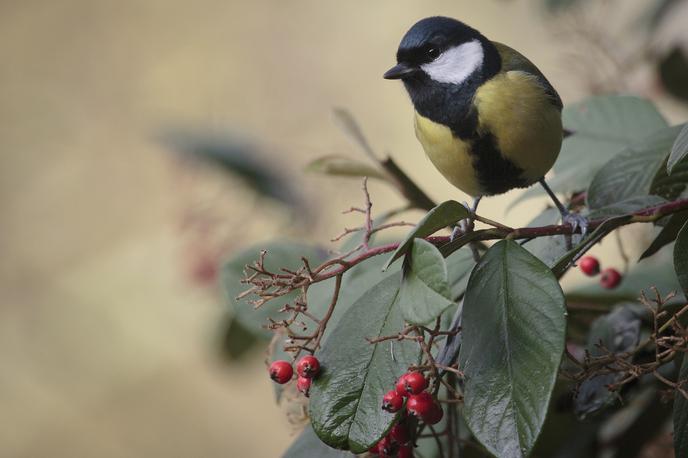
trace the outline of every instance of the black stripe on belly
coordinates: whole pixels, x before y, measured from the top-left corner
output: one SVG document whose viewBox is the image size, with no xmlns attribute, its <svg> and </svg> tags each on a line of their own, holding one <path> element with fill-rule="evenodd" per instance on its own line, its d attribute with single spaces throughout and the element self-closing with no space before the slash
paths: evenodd
<svg viewBox="0 0 688 458">
<path fill-rule="evenodd" d="M 478 178 L 480 186 L 486 195 L 502 194 L 512 189 L 531 185 L 527 181 L 522 178 L 523 170 L 512 162 L 501 155 L 498 148 L 494 136 L 490 133 L 478 136 L 472 140 L 471 154 L 473 155 L 473 162 Z"/>
</svg>

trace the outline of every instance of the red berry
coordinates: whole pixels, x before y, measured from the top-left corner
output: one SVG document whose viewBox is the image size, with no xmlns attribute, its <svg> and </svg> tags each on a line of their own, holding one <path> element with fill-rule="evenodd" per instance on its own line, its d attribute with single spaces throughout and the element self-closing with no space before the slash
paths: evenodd
<svg viewBox="0 0 688 458">
<path fill-rule="evenodd" d="M 411 445 L 403 445 L 399 447 L 397 454 L 397 458 L 412 458 L 413 456 L 413 449 Z"/>
<path fill-rule="evenodd" d="M 297 363 L 296 370 L 299 376 L 307 378 L 311 378 L 315 377 L 318 373 L 320 369 L 320 364 L 317 358 L 311 355 L 308 355 L 301 358 Z"/>
<path fill-rule="evenodd" d="M 407 412 L 412 415 L 422 418 L 426 416 L 434 406 L 434 401 L 430 393 L 426 392 L 421 392 L 421 393 L 409 396 L 407 403 Z"/>
<path fill-rule="evenodd" d="M 580 269 L 585 275 L 589 276 L 593 276 L 597 275 L 600 271 L 600 266 L 599 262 L 596 257 L 590 256 L 586 256 L 580 259 L 579 264 Z"/>
<path fill-rule="evenodd" d="M 394 456 L 397 449 L 397 445 L 387 436 L 378 442 L 377 446 L 378 454 L 383 457 L 390 457 Z"/>
<path fill-rule="evenodd" d="M 311 386 L 312 379 L 304 377 L 299 376 L 297 379 L 297 383 L 296 386 L 298 390 L 299 391 L 307 397 L 309 396 L 309 390 Z"/>
<path fill-rule="evenodd" d="M 398 424 L 394 425 L 390 431 L 388 435 L 392 440 L 400 444 L 406 444 L 410 441 L 410 437 L 408 429 L 406 425 L 398 423 Z"/>
<path fill-rule="evenodd" d="M 379 455 L 379 443 L 377 443 L 371 447 L 367 452 L 373 455 Z"/>
<path fill-rule="evenodd" d="M 443 417 L 443 410 L 441 406 L 437 403 L 433 403 L 432 409 L 427 414 L 422 417 L 422 420 L 426 423 L 432 425 L 439 423 Z"/>
<path fill-rule="evenodd" d="M 270 365 L 269 370 L 270 378 L 275 382 L 280 384 L 284 384 L 290 381 L 293 375 L 293 369 L 290 363 L 283 360 L 279 360 L 274 362 Z"/>
<path fill-rule="evenodd" d="M 613 289 L 617 287 L 621 282 L 622 276 L 616 269 L 612 268 L 608 268 L 603 271 L 601 276 L 600 281 L 601 286 L 607 289 Z"/>
<path fill-rule="evenodd" d="M 423 391 L 428 385 L 426 378 L 419 372 L 409 372 L 404 377 L 404 387 L 406 392 L 410 394 L 417 394 Z"/>
<path fill-rule="evenodd" d="M 392 390 L 383 395 L 382 409 L 392 413 L 398 412 L 403 406 L 403 397 L 398 393 L 394 390 Z"/>
<path fill-rule="evenodd" d="M 406 390 L 406 386 L 405 381 L 406 377 L 410 374 L 406 373 L 399 378 L 396 384 L 396 392 L 405 397 L 409 397 L 409 393 Z"/>
</svg>

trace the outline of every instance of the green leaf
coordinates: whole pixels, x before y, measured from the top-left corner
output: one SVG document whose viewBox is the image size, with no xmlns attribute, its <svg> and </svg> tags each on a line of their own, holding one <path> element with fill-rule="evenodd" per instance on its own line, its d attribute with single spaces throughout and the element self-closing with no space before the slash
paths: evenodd
<svg viewBox="0 0 688 458">
<path fill-rule="evenodd" d="M 282 297 L 271 300 L 256 310 L 248 301 L 257 299 L 256 295 L 250 295 L 238 301 L 237 296 L 249 287 L 240 282 L 244 275 L 245 266 L 257 260 L 262 249 L 266 249 L 265 265 L 268 270 L 276 272 L 283 268 L 295 270 L 302 265 L 301 257 L 306 257 L 314 266 L 325 260 L 325 252 L 317 248 L 299 243 L 284 241 L 273 241 L 268 243 L 249 248 L 239 253 L 226 262 L 221 273 L 221 282 L 226 300 L 232 309 L 235 319 L 247 330 L 256 334 L 268 338 L 273 334 L 264 328 L 268 321 L 268 317 L 275 319 L 283 318 L 287 316 L 278 312 L 282 307 L 296 298 L 298 292 L 293 292 Z"/>
<path fill-rule="evenodd" d="M 334 155 L 329 155 L 317 159 L 311 162 L 306 167 L 304 171 L 337 176 L 354 177 L 366 177 L 375 178 L 383 180 L 387 180 L 387 175 L 378 168 L 369 164 L 342 156 Z"/>
<path fill-rule="evenodd" d="M 395 416 L 380 409 L 382 396 L 393 387 L 397 378 L 403 374 L 410 365 L 418 363 L 420 355 L 418 346 L 411 342 L 386 342 L 371 344 L 365 339 L 397 334 L 403 329 L 404 323 L 400 310 L 396 305 L 400 281 L 396 275 L 387 277 L 362 295 L 342 317 L 337 326 L 328 337 L 318 355 L 324 370 L 312 384 L 310 400 L 310 416 L 314 430 L 321 440 L 332 447 L 350 450 L 355 453 L 361 453 L 367 450 L 385 434 L 395 420 Z"/>
<path fill-rule="evenodd" d="M 639 341 L 641 320 L 633 307 L 622 306 L 617 308 L 607 315 L 601 316 L 593 322 L 588 336 L 587 349 L 591 356 L 595 357 L 607 355 L 607 351 L 616 354 L 628 351 L 636 347 Z M 611 402 L 615 397 L 613 393 L 608 390 L 607 385 L 617 382 L 624 374 L 613 373 L 595 376 L 583 382 L 578 391 L 574 402 L 575 412 L 579 417 L 583 417 L 600 409 Z"/>
<path fill-rule="evenodd" d="M 547 180 L 550 187 L 556 193 L 569 193 L 587 189 L 590 182 L 590 177 L 595 175 L 605 163 L 621 151 L 667 125 L 665 120 L 650 101 L 631 96 L 606 95 L 591 97 L 581 102 L 566 106 L 562 113 L 564 127 L 574 133 L 564 139 L 558 159 L 553 168 L 554 176 Z M 510 204 L 512 205 L 543 193 L 540 187 L 532 187 Z"/>
<path fill-rule="evenodd" d="M 686 223 L 680 231 L 676 240 L 674 248 L 674 267 L 679 283 L 687 298 L 688 296 L 688 223 Z"/>
<path fill-rule="evenodd" d="M 631 197 L 609 205 L 592 210 L 588 216 L 590 220 L 602 219 L 619 216 L 626 215 L 661 205 L 667 202 L 664 198 L 654 195 L 648 195 L 642 196 Z"/>
<path fill-rule="evenodd" d="M 405 269 L 398 300 L 404 319 L 408 322 L 415 324 L 426 324 L 434 320 L 454 303 L 451 299 L 451 294 L 448 282 L 448 274 L 445 260 L 437 248 L 430 243 L 422 239 L 415 239 L 409 254 L 407 265 Z"/>
<path fill-rule="evenodd" d="M 197 161 L 202 161 L 221 170 L 241 179 L 247 187 L 259 194 L 276 200 L 293 207 L 303 206 L 303 201 L 293 184 L 293 180 L 282 171 L 276 167 L 273 160 L 262 152 L 258 147 L 237 137 L 224 136 L 185 129 L 178 129 L 163 133 L 161 139 L 162 143 L 176 153 Z"/>
<path fill-rule="evenodd" d="M 450 286 L 451 294 L 451 299 L 456 300 L 465 293 L 469 275 L 475 264 L 472 252 L 468 248 L 457 250 L 445 259 L 448 275 L 448 282 Z"/>
<path fill-rule="evenodd" d="M 651 256 L 658 252 L 662 248 L 676 239 L 680 230 L 688 219 L 688 210 L 673 214 L 669 217 L 668 221 L 661 230 L 647 249 L 642 254 L 639 259 L 639 261 L 643 259 Z"/>
<path fill-rule="evenodd" d="M 239 321 L 230 318 L 223 323 L 223 332 L 221 340 L 221 353 L 228 361 L 237 361 L 242 359 L 260 342 L 264 343 L 264 341 L 260 340 L 256 334 L 246 329 Z"/>
<path fill-rule="evenodd" d="M 355 456 L 349 452 L 333 449 L 322 442 L 315 433 L 310 423 L 291 445 L 284 454 L 282 458 L 348 458 Z"/>
<path fill-rule="evenodd" d="M 660 130 L 616 155 L 598 171 L 588 189 L 587 202 L 590 209 L 599 209 L 631 198 L 646 196 L 650 193 L 655 176 L 662 166 L 664 159 L 669 152 L 680 129 L 679 125 Z"/>
<path fill-rule="evenodd" d="M 565 344 L 566 313 L 564 296 L 556 279 L 547 266 L 514 241 L 499 241 L 488 250 L 471 275 L 464 301 L 463 322 L 463 343 L 460 352 L 460 367 L 465 373 L 465 394 L 464 416 L 475 437 L 492 453 L 505 458 L 528 456 L 538 436 L 544 421 Z"/>
<path fill-rule="evenodd" d="M 671 153 L 667 162 L 667 172 L 670 176 L 672 173 L 672 169 L 680 162 L 685 158 L 688 157 L 688 124 L 684 124 L 683 128 L 676 139 L 673 145 Z"/>
<path fill-rule="evenodd" d="M 673 200 L 679 197 L 685 190 L 688 185 L 688 156 L 684 156 L 682 159 L 673 164 L 670 175 L 667 170 L 668 165 L 663 164 L 658 171 L 653 180 L 651 188 L 651 193 L 661 196 L 669 200 Z M 664 162 L 667 164 L 672 154 L 668 154 Z M 684 130 L 679 133 L 679 137 L 685 130 L 688 124 L 684 124 Z M 677 131 L 681 126 L 676 126 Z"/>
<path fill-rule="evenodd" d="M 688 401 L 678 390 L 675 394 L 675 398 L 673 407 L 674 447 L 676 457 L 688 456 Z M 679 374 L 678 380 L 688 380 L 688 356 L 684 355 Z M 683 383 L 683 387 L 685 392 L 686 383 Z"/>
<path fill-rule="evenodd" d="M 461 204 L 453 200 L 449 200 L 441 203 L 427 213 L 423 219 L 418 223 L 414 229 L 410 231 L 391 256 L 385 265 L 384 269 L 386 269 L 396 260 L 407 252 L 411 246 L 414 238 L 423 238 L 433 234 L 438 231 L 470 216 L 469 211 Z"/>
</svg>

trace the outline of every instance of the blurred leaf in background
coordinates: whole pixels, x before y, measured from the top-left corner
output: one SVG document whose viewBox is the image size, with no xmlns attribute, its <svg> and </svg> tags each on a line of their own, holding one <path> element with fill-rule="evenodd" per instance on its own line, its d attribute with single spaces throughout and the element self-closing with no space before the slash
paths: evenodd
<svg viewBox="0 0 688 458">
<path fill-rule="evenodd" d="M 162 143 L 170 149 L 186 158 L 206 163 L 240 179 L 259 196 L 268 197 L 295 209 L 305 209 L 304 202 L 289 177 L 278 168 L 259 147 L 237 136 L 227 135 L 220 135 L 188 129 L 178 128 L 166 130 L 161 137 Z"/>
</svg>

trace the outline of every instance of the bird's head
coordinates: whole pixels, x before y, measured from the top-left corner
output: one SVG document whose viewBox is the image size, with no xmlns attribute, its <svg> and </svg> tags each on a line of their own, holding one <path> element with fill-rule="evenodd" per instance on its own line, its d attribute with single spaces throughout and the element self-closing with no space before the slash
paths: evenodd
<svg viewBox="0 0 688 458">
<path fill-rule="evenodd" d="M 460 85 L 473 76 L 477 75 L 482 78 L 489 78 L 498 70 L 499 64 L 495 49 L 491 42 L 476 30 L 457 20 L 445 17 L 430 17 L 421 20 L 411 27 L 402 39 L 397 52 L 397 64 L 384 74 L 384 79 L 401 79 L 408 87 L 416 84 L 433 83 Z"/>
</svg>

